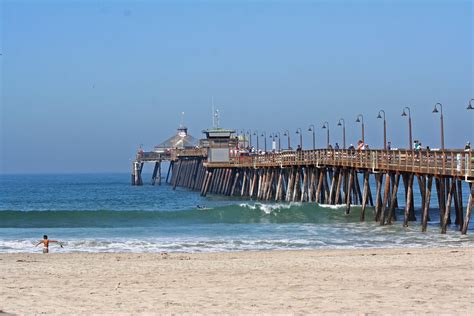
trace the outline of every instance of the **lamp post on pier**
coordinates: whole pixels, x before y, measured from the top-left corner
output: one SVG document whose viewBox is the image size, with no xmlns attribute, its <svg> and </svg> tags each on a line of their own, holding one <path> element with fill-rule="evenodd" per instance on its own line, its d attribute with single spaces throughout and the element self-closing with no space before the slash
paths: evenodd
<svg viewBox="0 0 474 316">
<path fill-rule="evenodd" d="M 474 99 L 471 99 L 469 102 L 467 109 L 468 110 L 474 110 L 474 107 L 472 105 L 472 101 L 474 101 Z"/>
<path fill-rule="evenodd" d="M 362 135 L 362 142 L 365 144 L 364 126 L 364 119 L 362 114 L 359 114 L 357 117 L 356 122 L 359 123 L 359 122 L 361 123 Z"/>
<path fill-rule="evenodd" d="M 301 128 L 297 128 L 296 133 L 297 134 L 299 134 L 300 142 L 300 146 L 301 150 L 303 148 L 302 143 L 302 132 Z"/>
<path fill-rule="evenodd" d="M 377 119 L 381 119 L 382 118 L 381 113 L 383 113 L 383 120 L 384 136 L 384 150 L 387 150 L 387 146 L 386 133 L 386 123 L 385 112 L 384 110 L 380 110 L 378 114 Z"/>
<path fill-rule="evenodd" d="M 445 150 L 444 143 L 444 130 L 443 113 L 443 108 L 442 104 L 438 102 L 438 103 L 435 104 L 434 108 L 433 113 L 438 113 L 437 105 L 441 106 L 440 107 L 440 118 L 441 136 L 441 148 L 443 152 Z"/>
<path fill-rule="evenodd" d="M 247 130 L 246 134 L 249 135 L 249 147 L 252 147 L 252 134 L 251 130 Z"/>
<path fill-rule="evenodd" d="M 337 124 L 338 126 L 342 126 L 343 134 L 343 149 L 346 149 L 346 136 L 345 125 L 345 121 L 342 117 Z M 341 122 L 342 120 L 342 124 Z"/>
<path fill-rule="evenodd" d="M 267 151 L 267 134 L 265 130 L 264 133 L 263 131 L 261 135 L 264 139 L 264 148 L 266 154 Z"/>
<path fill-rule="evenodd" d="M 281 134 L 279 131 L 275 133 L 275 137 L 279 138 L 278 139 L 278 151 L 281 151 Z"/>
<path fill-rule="evenodd" d="M 284 136 L 287 136 L 288 140 L 288 150 L 292 149 L 291 148 L 290 137 L 290 133 L 287 129 L 286 131 L 285 129 Z"/>
<path fill-rule="evenodd" d="M 257 137 L 257 145 L 256 150 L 258 155 L 259 147 L 259 137 L 258 130 L 255 130 L 253 134 L 253 135 Z"/>
<path fill-rule="evenodd" d="M 314 124 L 311 124 L 308 129 L 309 132 L 312 132 L 313 150 L 315 150 L 315 129 Z"/>
<path fill-rule="evenodd" d="M 402 116 L 407 116 L 405 109 L 408 110 L 408 114 L 409 132 L 409 146 L 410 150 L 413 150 L 412 130 L 412 129 L 411 111 L 409 107 L 405 107 L 403 110 Z"/>
<path fill-rule="evenodd" d="M 327 129 L 327 144 L 326 148 L 329 148 L 330 143 L 330 139 L 329 124 L 326 120 L 323 124 L 322 128 L 325 129 Z"/>
</svg>

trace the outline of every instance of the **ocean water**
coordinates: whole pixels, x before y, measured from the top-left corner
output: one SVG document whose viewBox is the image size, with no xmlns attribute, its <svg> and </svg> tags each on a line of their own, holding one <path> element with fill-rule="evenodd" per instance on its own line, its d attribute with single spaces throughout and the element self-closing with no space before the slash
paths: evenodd
<svg viewBox="0 0 474 316">
<path fill-rule="evenodd" d="M 446 235 L 439 234 L 439 211 L 434 208 L 430 210 L 431 221 L 427 233 L 422 233 L 419 221 L 410 223 L 408 228 L 402 227 L 403 211 L 397 210 L 398 221 L 391 225 L 381 226 L 373 221 L 373 208 L 367 208 L 365 222 L 359 222 L 360 207 L 353 206 L 349 215 L 344 214 L 345 206 L 331 206 L 312 203 L 268 203 L 218 196 L 201 197 L 199 193 L 181 189 L 172 190 L 169 185 L 133 187 L 129 184 L 130 176 L 126 174 L 86 174 L 78 175 L 0 175 L 0 253 L 17 252 L 42 252 L 33 246 L 45 234 L 64 243 L 64 249 L 53 245 L 50 252 L 203 252 L 290 249 L 401 247 L 474 247 L 474 230 L 471 224 L 467 235 L 461 235 L 456 225 L 450 225 Z M 402 189 L 399 196 L 400 206 L 404 204 Z M 420 195 L 415 195 L 415 205 L 419 207 Z M 468 191 L 466 186 L 463 191 L 465 205 Z M 437 201 L 433 198 L 432 205 L 437 206 Z M 150 175 L 144 175 L 144 179 L 149 179 Z M 417 219 L 421 218 L 417 209 Z"/>
</svg>

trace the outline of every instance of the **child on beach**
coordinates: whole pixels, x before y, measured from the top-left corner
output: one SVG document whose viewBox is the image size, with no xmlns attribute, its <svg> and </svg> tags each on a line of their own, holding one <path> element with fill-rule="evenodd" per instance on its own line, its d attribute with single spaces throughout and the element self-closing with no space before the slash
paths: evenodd
<svg viewBox="0 0 474 316">
<path fill-rule="evenodd" d="M 55 240 L 49 240 L 47 235 L 44 235 L 43 238 L 44 239 L 40 241 L 34 246 L 36 247 L 41 244 L 43 244 L 43 253 L 49 253 L 49 244 L 52 243 L 59 243 L 60 247 L 63 248 L 63 246 L 59 241 Z"/>
</svg>

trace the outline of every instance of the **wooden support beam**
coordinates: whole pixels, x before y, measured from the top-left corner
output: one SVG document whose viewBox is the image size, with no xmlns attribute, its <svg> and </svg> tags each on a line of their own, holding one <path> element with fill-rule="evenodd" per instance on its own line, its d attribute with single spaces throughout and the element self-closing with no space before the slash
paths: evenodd
<svg viewBox="0 0 474 316">
<path fill-rule="evenodd" d="M 158 170 L 159 162 L 155 162 L 153 172 L 152 174 L 151 185 L 155 185 L 156 181 L 157 175 Z"/>
<path fill-rule="evenodd" d="M 464 219 L 462 215 L 464 208 L 463 202 L 462 199 L 462 183 L 461 179 L 458 179 L 458 183 L 456 187 L 457 187 L 458 197 L 459 208 L 461 209 L 460 215 L 461 213 L 461 215 L 459 219 L 459 223 L 460 227 L 459 230 L 461 230 L 464 222 Z"/>
<path fill-rule="evenodd" d="M 235 191 L 239 178 L 240 174 L 241 173 L 237 170 L 235 174 L 233 184 L 230 192 L 230 196 L 234 196 Z"/>
<path fill-rule="evenodd" d="M 205 172 L 204 179 L 201 186 L 200 190 L 201 196 L 204 194 L 204 190 L 209 176 L 209 172 L 206 170 Z"/>
<path fill-rule="evenodd" d="M 335 204 L 336 185 L 338 181 L 338 176 L 339 168 L 336 168 L 333 172 L 332 174 L 332 178 L 330 187 L 329 196 L 329 204 Z"/>
<path fill-rule="evenodd" d="M 344 204 L 347 200 L 348 188 L 348 174 L 349 170 L 350 169 L 346 168 L 342 171 L 344 171 L 343 180 L 343 184 L 342 199 L 344 202 Z"/>
<path fill-rule="evenodd" d="M 158 170 L 158 184 L 160 187 L 162 183 L 162 179 L 161 164 L 162 164 L 160 160 Z"/>
<path fill-rule="evenodd" d="M 265 190 L 263 195 L 263 199 L 265 200 L 269 200 L 269 196 L 271 193 L 272 189 L 273 177 L 273 172 L 274 174 L 273 168 L 269 168 L 267 175 L 265 186 Z"/>
<path fill-rule="evenodd" d="M 194 158 L 193 161 L 189 179 L 188 184 L 187 183 L 188 188 L 192 189 L 194 188 L 194 184 L 196 180 L 197 174 L 199 170 L 199 164 L 198 159 Z"/>
<path fill-rule="evenodd" d="M 371 206 L 373 207 L 374 206 L 374 202 L 372 196 L 371 188 L 369 184 L 368 189 L 368 198 L 370 205 Z"/>
<path fill-rule="evenodd" d="M 414 174 L 412 173 L 408 175 L 407 191 L 404 218 L 404 226 L 407 227 L 408 227 L 409 216 L 411 204 L 413 199 L 413 186 Z"/>
<path fill-rule="evenodd" d="M 324 199 L 324 204 L 329 204 L 329 188 L 328 177 L 330 172 L 326 172 L 329 171 L 326 169 L 325 173 L 324 171 L 323 185 L 324 191 L 323 189 Z"/>
<path fill-rule="evenodd" d="M 183 179 L 185 174 L 187 170 L 187 168 L 186 170 L 187 164 L 185 160 L 181 160 L 181 165 L 179 173 L 177 176 L 177 179 L 176 186 L 181 186 L 182 184 Z"/>
<path fill-rule="evenodd" d="M 300 174 L 301 170 L 299 169 L 302 167 L 296 167 L 296 174 L 294 180 L 293 195 L 291 198 L 293 202 L 296 201 L 297 201 L 298 192 L 300 187 Z"/>
<path fill-rule="evenodd" d="M 132 162 L 131 169 L 131 184 L 132 186 L 136 185 L 135 180 L 135 164 L 136 163 Z"/>
<path fill-rule="evenodd" d="M 141 162 L 136 165 L 138 166 L 137 169 L 138 185 L 143 185 L 142 179 L 142 175 L 141 175 L 144 163 L 142 162 Z"/>
<path fill-rule="evenodd" d="M 472 209 L 474 201 L 473 202 L 474 196 L 474 187 L 471 182 L 470 184 L 471 188 L 470 189 L 470 194 L 468 200 L 465 217 L 462 229 L 462 234 L 466 234 L 469 225 L 471 214 Z"/>
<path fill-rule="evenodd" d="M 173 161 L 170 161 L 167 174 L 166 178 L 165 183 L 168 183 L 170 174 L 172 171 L 174 163 Z"/>
<path fill-rule="evenodd" d="M 220 186 L 220 194 L 226 195 L 229 179 L 230 177 L 229 172 L 229 168 L 224 168 L 224 171 L 223 180 Z"/>
<path fill-rule="evenodd" d="M 190 174 L 192 170 L 192 165 L 193 161 L 189 160 L 186 160 L 185 163 L 185 170 L 181 185 L 182 186 L 187 188 L 188 186 L 189 181 L 190 177 Z"/>
<path fill-rule="evenodd" d="M 303 176 L 303 181 L 301 197 L 300 201 L 303 202 L 309 201 L 308 200 L 308 189 L 307 185 L 308 177 L 308 172 L 307 168 L 303 169 L 302 168 Z"/>
<path fill-rule="evenodd" d="M 226 168 L 225 171 L 225 176 L 222 188 L 222 192 L 221 193 L 226 196 L 229 189 L 232 176 L 232 169 L 230 168 Z"/>
<path fill-rule="evenodd" d="M 309 187 L 308 198 L 308 202 L 313 202 L 314 200 L 315 181 L 315 168 L 313 167 L 309 167 L 309 175 L 310 173 L 309 182 Z"/>
<path fill-rule="evenodd" d="M 208 190 L 211 193 L 213 193 L 213 187 L 216 180 L 214 180 L 218 177 L 219 173 L 219 169 L 211 169 L 212 173 L 212 177 L 210 179 Z"/>
<path fill-rule="evenodd" d="M 362 206 L 360 220 L 363 221 L 365 220 L 365 213 L 368 197 L 369 178 L 369 171 L 365 170 L 364 173 L 363 195 L 362 198 Z"/>
<path fill-rule="evenodd" d="M 464 221 L 463 214 L 463 205 L 462 186 L 462 182 L 459 178 L 457 181 L 457 187 L 458 205 L 460 211 L 458 215 L 459 216 L 458 220 L 459 230 L 462 230 Z"/>
<path fill-rule="evenodd" d="M 291 193 L 293 185 L 293 169 L 291 166 L 288 170 L 288 181 L 286 182 L 286 186 L 285 201 L 288 202 L 290 201 L 291 197 Z"/>
<path fill-rule="evenodd" d="M 456 187 L 456 182 L 454 178 L 453 178 L 451 182 L 451 184 L 449 188 L 448 193 L 445 210 L 441 225 L 441 234 L 445 234 L 447 230 L 447 225 L 449 224 L 449 220 L 448 220 L 450 216 L 451 202 L 453 195 L 455 195 Z"/>
<path fill-rule="evenodd" d="M 206 196 L 208 192 L 208 190 L 210 186 L 213 175 L 213 170 L 207 172 L 206 182 L 205 180 L 204 185 L 202 196 Z"/>
<path fill-rule="evenodd" d="M 221 169 L 213 169 L 213 175 L 212 175 L 210 184 L 209 188 L 209 192 L 211 193 L 215 193 L 214 189 L 215 191 L 216 184 L 218 181 L 220 177 L 221 171 Z"/>
<path fill-rule="evenodd" d="M 188 177 L 189 171 L 189 165 L 190 161 L 188 160 L 183 160 L 183 167 L 182 174 L 180 177 L 178 184 L 178 186 L 183 187 L 185 187 Z"/>
<path fill-rule="evenodd" d="M 283 169 L 281 168 L 279 168 L 279 172 L 278 179 L 275 196 L 275 201 L 277 201 L 281 200 L 282 193 L 283 175 Z"/>
<path fill-rule="evenodd" d="M 391 181 L 390 173 L 386 173 L 385 178 L 384 192 L 383 199 L 383 203 L 380 215 L 380 225 L 385 225 L 386 220 L 387 216 L 387 207 L 390 191 L 390 179 Z"/>
<path fill-rule="evenodd" d="M 324 203 L 323 202 L 321 198 L 321 191 L 323 182 L 323 178 L 325 174 L 324 168 L 320 168 L 322 169 L 319 169 L 319 176 L 317 188 L 316 193 L 316 202 L 320 203 Z"/>
<path fill-rule="evenodd" d="M 335 200 L 334 204 L 342 204 L 341 191 L 341 187 L 344 175 L 344 169 L 340 168 L 338 168 L 338 178 L 336 186 L 336 192 L 334 202 Z"/>
<path fill-rule="evenodd" d="M 227 184 L 229 175 L 228 172 L 228 168 L 224 168 L 222 178 L 222 180 L 219 186 L 219 194 L 224 194 Z"/>
<path fill-rule="evenodd" d="M 362 204 L 363 197 L 362 194 L 359 179 L 357 170 L 355 170 L 354 178 L 355 188 L 356 194 L 358 198 L 358 204 Z"/>
<path fill-rule="evenodd" d="M 418 184 L 420 192 L 421 200 L 421 209 L 423 213 L 426 199 L 426 176 L 422 175 L 417 175 Z"/>
<path fill-rule="evenodd" d="M 346 208 L 345 213 L 347 216 L 350 212 L 351 204 L 351 194 L 350 194 L 354 179 L 353 172 L 354 171 L 350 170 L 349 177 L 348 186 L 348 190 L 349 194 L 346 195 Z"/>
<path fill-rule="evenodd" d="M 444 200 L 444 179 L 440 177 L 435 177 L 436 190 L 438 202 L 438 206 L 440 219 L 440 225 L 442 224 L 442 220 L 444 217 L 444 206 L 445 206 L 443 202 Z"/>
<path fill-rule="evenodd" d="M 426 193 L 425 200 L 422 217 L 422 232 L 426 232 L 427 228 L 427 224 L 429 219 L 429 209 L 430 205 L 431 193 L 432 183 L 433 177 L 432 175 L 428 175 L 427 186 L 425 192 Z"/>
<path fill-rule="evenodd" d="M 251 188 L 249 195 L 249 196 L 251 199 L 254 195 L 256 185 L 258 177 L 258 170 L 256 169 L 253 170 L 253 175 L 252 179 Z"/>
<path fill-rule="evenodd" d="M 387 219 L 387 224 L 392 224 L 392 220 L 396 221 L 395 207 L 396 209 L 397 202 L 397 198 L 396 198 L 398 191 L 400 176 L 399 172 L 398 174 L 392 174 L 392 188 L 389 211 Z"/>
<path fill-rule="evenodd" d="M 258 173 L 258 177 L 257 194 L 257 199 L 261 199 L 261 194 L 263 183 L 263 178 L 266 171 L 265 169 L 260 169 Z"/>
<path fill-rule="evenodd" d="M 390 203 L 392 203 L 392 198 L 394 199 L 393 204 L 395 209 L 397 209 L 399 207 L 398 202 L 398 197 L 397 195 L 393 196 L 393 193 L 390 198 Z M 392 189 L 391 187 L 392 193 L 395 188 L 394 187 L 394 182 L 392 178 L 391 185 L 392 183 Z M 396 220 L 396 213 L 394 211 L 393 215 L 395 217 L 391 219 Z M 396 175 L 392 173 L 392 177 L 394 177 Z M 398 188 L 397 189 L 398 191 Z"/>
<path fill-rule="evenodd" d="M 450 211 L 446 209 L 447 203 L 447 201 L 449 193 L 451 186 L 449 177 L 444 177 L 441 179 L 442 183 L 442 194 L 443 192 L 442 201 L 442 207 L 443 211 L 442 214 L 442 218 L 440 215 L 440 226 L 444 225 L 443 224 L 443 219 L 445 216 L 445 212 L 448 212 L 447 219 L 447 225 L 451 224 L 450 215 Z"/>
<path fill-rule="evenodd" d="M 378 173 L 375 174 L 376 184 L 376 191 L 375 210 L 375 221 L 379 221 L 381 209 L 382 209 L 381 193 L 382 187 L 382 174 Z"/>
<path fill-rule="evenodd" d="M 201 187 L 200 191 L 201 197 L 204 193 L 205 183 L 206 183 L 208 176 L 208 172 L 206 171 L 203 184 Z"/>
<path fill-rule="evenodd" d="M 225 195 L 229 196 L 231 192 L 234 178 L 235 178 L 237 170 L 233 168 L 229 168 L 228 171 L 229 174 L 227 183 L 225 191 Z"/>
<path fill-rule="evenodd" d="M 286 200 L 288 184 L 289 182 L 289 176 L 291 168 L 287 168 L 283 169 L 282 187 L 281 200 L 284 201 Z"/>
<path fill-rule="evenodd" d="M 271 199 L 272 199 L 273 195 L 274 182 L 275 182 L 276 171 L 275 168 L 271 168 L 270 171 L 270 175 L 268 181 L 267 190 L 265 198 L 267 201 Z"/>
<path fill-rule="evenodd" d="M 186 174 L 188 171 L 188 163 L 186 160 L 182 160 L 182 162 L 181 171 L 179 172 L 177 186 L 181 187 L 183 185 L 183 181 L 185 178 Z"/>
<path fill-rule="evenodd" d="M 452 180 L 454 183 L 454 191 L 452 196 L 454 201 L 455 217 L 455 224 L 458 225 L 459 225 L 459 216 L 460 210 L 458 201 L 457 186 L 457 180 L 454 176 Z M 462 218 L 462 215 L 461 216 Z"/>
<path fill-rule="evenodd" d="M 197 176 L 194 187 L 193 189 L 196 190 L 201 188 L 202 186 L 203 179 L 205 170 L 204 166 L 203 168 L 202 160 L 199 160 L 199 166 Z"/>
<path fill-rule="evenodd" d="M 247 169 L 244 169 L 244 171 L 242 179 L 242 183 L 240 193 L 241 191 L 240 196 L 244 196 L 246 186 L 247 178 Z"/>
</svg>

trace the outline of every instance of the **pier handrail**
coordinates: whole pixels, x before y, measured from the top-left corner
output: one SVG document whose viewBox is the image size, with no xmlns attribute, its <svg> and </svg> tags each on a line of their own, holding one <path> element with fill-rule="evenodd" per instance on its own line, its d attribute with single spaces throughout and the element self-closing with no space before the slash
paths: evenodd
<svg viewBox="0 0 474 316">
<path fill-rule="evenodd" d="M 452 176 L 465 177 L 472 180 L 474 176 L 474 156 L 472 150 L 415 150 L 398 149 L 390 150 L 351 150 L 317 149 L 313 150 L 292 151 L 245 156 L 243 155 L 231 156 L 229 162 L 211 162 L 205 163 L 207 167 L 215 168 L 226 167 L 249 167 L 253 168 L 264 167 L 282 167 L 306 165 L 345 167 L 364 169 L 370 169 L 374 171 L 387 171 L 410 172 L 425 174 L 431 174 L 437 176 Z"/>
<path fill-rule="evenodd" d="M 190 148 L 188 149 L 169 149 L 161 152 L 157 152 L 153 151 L 149 152 L 139 151 L 136 155 L 136 162 L 150 162 L 168 160 L 175 160 L 181 157 L 207 157 L 207 148 Z"/>
</svg>

